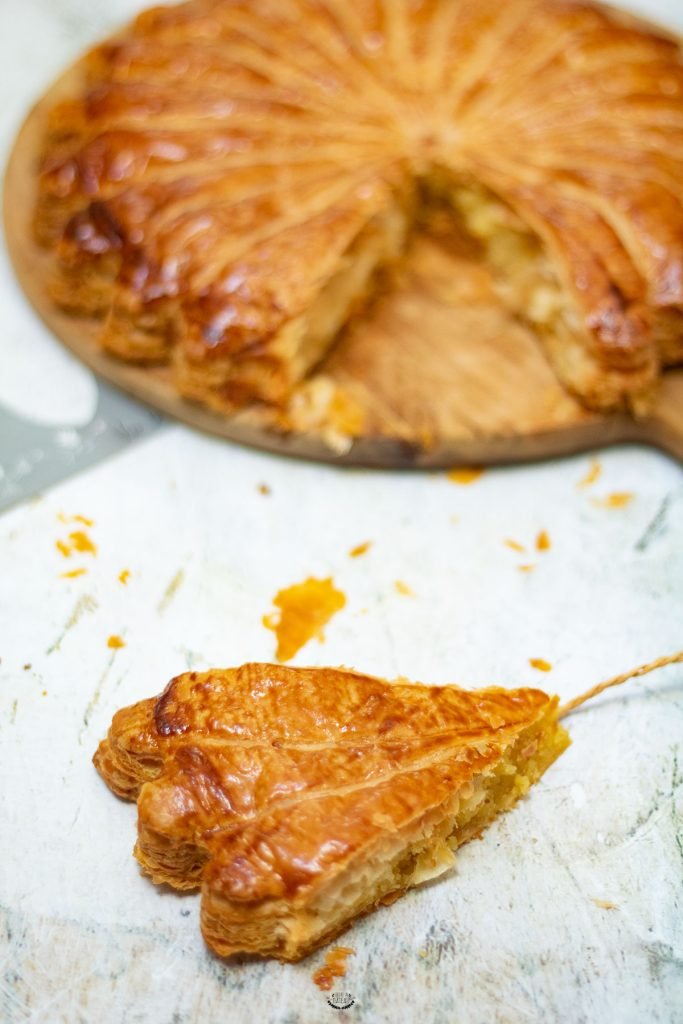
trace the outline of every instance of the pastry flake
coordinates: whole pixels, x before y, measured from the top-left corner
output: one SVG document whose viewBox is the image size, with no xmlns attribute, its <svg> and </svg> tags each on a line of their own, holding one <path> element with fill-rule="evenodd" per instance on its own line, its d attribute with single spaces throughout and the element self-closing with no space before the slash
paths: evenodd
<svg viewBox="0 0 683 1024">
<path fill-rule="evenodd" d="M 388 682 L 349 671 L 330 669 L 295 669 L 280 665 L 248 664 L 236 669 L 186 673 L 172 680 L 162 695 L 118 711 L 93 761 L 111 790 L 138 805 L 138 837 L 134 855 L 153 881 L 182 889 L 202 888 L 201 927 L 206 942 L 218 954 L 249 953 L 297 961 L 344 930 L 355 918 L 450 869 L 455 848 L 480 834 L 499 813 L 512 807 L 569 744 L 567 733 L 558 723 L 557 699 L 534 689 L 487 689 L 477 691 Z"/>
</svg>

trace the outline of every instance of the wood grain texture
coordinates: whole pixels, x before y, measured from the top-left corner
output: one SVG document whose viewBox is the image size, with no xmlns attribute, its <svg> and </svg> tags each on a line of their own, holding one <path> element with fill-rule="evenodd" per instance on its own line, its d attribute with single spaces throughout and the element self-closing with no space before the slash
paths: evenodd
<svg viewBox="0 0 683 1024">
<path fill-rule="evenodd" d="M 53 257 L 34 243 L 31 222 L 34 205 L 36 155 L 47 108 L 74 90 L 79 76 L 78 63 L 56 83 L 30 113 L 18 137 L 7 168 L 5 186 L 5 224 L 8 247 L 19 281 L 36 311 L 61 341 L 98 375 L 166 415 L 211 434 L 268 451 L 329 462 L 392 468 L 435 468 L 467 463 L 508 463 L 547 458 L 625 442 L 650 443 L 683 460 L 683 370 L 667 372 L 651 414 L 638 420 L 626 415 L 597 415 L 586 410 L 559 385 L 531 331 L 499 307 L 486 268 L 437 232 L 415 237 L 398 280 L 377 300 L 369 313 L 342 337 L 315 376 L 335 382 L 361 409 L 364 422 L 362 433 L 347 450 L 334 449 L 324 431 L 284 432 L 274 427 L 266 414 L 253 409 L 229 419 L 177 395 L 168 367 L 139 367 L 122 362 L 104 352 L 98 344 L 99 321 L 71 317 L 57 308 L 46 291 Z"/>
</svg>

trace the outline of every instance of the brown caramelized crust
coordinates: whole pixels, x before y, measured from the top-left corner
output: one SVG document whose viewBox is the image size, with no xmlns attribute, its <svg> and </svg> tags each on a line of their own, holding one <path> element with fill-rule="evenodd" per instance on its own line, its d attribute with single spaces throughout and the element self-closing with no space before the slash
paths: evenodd
<svg viewBox="0 0 683 1024">
<path fill-rule="evenodd" d="M 202 930 L 207 943 L 222 956 L 241 951 L 296 960 L 343 930 L 355 917 L 452 866 L 452 850 L 474 836 L 527 791 L 570 741 L 557 721 L 557 701 L 538 690 L 494 688 L 476 691 L 387 682 L 348 671 L 248 664 L 238 669 L 187 673 L 172 680 L 162 695 L 119 711 L 93 762 L 114 793 L 138 803 L 137 860 L 155 882 L 202 891 Z"/>
<path fill-rule="evenodd" d="M 192 0 L 179 6 L 154 8 L 82 59 L 76 96 L 52 110 L 41 159 L 36 227 L 38 238 L 57 252 L 54 300 L 71 312 L 102 317 L 102 345 L 125 360 L 172 363 L 180 392 L 228 413 L 257 400 L 280 408 L 375 291 L 378 273 L 400 260 L 409 224 L 415 221 L 414 184 L 452 204 L 453 231 L 466 231 L 482 246 L 498 279 L 500 301 L 535 328 L 559 379 L 588 404 L 601 409 L 638 404 L 656 381 L 661 365 L 683 360 L 683 67 L 678 43 L 648 27 L 585 0 L 421 0 L 415 3 L 359 0 Z"/>
</svg>

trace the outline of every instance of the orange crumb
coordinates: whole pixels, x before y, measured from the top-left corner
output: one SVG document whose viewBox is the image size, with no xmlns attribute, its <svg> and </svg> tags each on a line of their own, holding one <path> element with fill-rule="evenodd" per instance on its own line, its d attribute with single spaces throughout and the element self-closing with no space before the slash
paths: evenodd
<svg viewBox="0 0 683 1024">
<path fill-rule="evenodd" d="M 447 474 L 447 479 L 456 484 L 463 486 L 470 485 L 481 477 L 485 471 L 482 467 L 476 467 L 461 467 L 450 470 Z"/>
<path fill-rule="evenodd" d="M 269 496 L 272 492 L 270 487 L 266 483 L 262 483 L 258 485 L 258 492 L 265 496 Z"/>
<path fill-rule="evenodd" d="M 541 530 L 538 534 L 536 540 L 536 547 L 538 551 L 545 551 L 551 549 L 551 542 L 549 534 L 545 530 Z"/>
<path fill-rule="evenodd" d="M 72 550 L 95 555 L 97 551 L 97 548 L 84 531 L 74 531 L 69 534 L 69 539 L 71 543 Z"/>
<path fill-rule="evenodd" d="M 265 627 L 275 632 L 277 639 L 277 660 L 283 662 L 289 661 L 312 638 L 317 637 L 321 642 L 324 638 L 323 629 L 332 617 L 346 605 L 346 596 L 334 587 L 332 578 L 322 579 L 309 578 L 303 582 L 279 591 L 272 602 L 281 612 L 263 616 L 262 622 Z"/>
<path fill-rule="evenodd" d="M 79 530 L 70 532 L 67 541 L 59 540 L 56 541 L 56 547 L 64 557 L 70 557 L 75 551 L 95 555 L 97 552 L 97 548 L 84 531 Z"/>
<path fill-rule="evenodd" d="M 598 480 L 602 473 L 602 464 L 596 459 L 592 459 L 588 470 L 585 476 L 577 483 L 577 488 L 582 489 L 590 486 Z"/>
<path fill-rule="evenodd" d="M 130 570 L 126 569 L 119 573 L 118 579 L 121 584 L 126 585 L 130 577 Z"/>
<path fill-rule="evenodd" d="M 313 980 L 318 987 L 324 991 L 329 991 L 333 986 L 335 978 L 340 978 L 346 976 L 347 966 L 347 958 L 355 954 L 355 949 L 348 947 L 336 947 L 326 954 L 325 964 L 313 974 Z"/>
<path fill-rule="evenodd" d="M 411 597 L 415 596 L 413 590 L 404 582 L 400 580 L 396 580 L 394 584 L 395 589 L 397 593 L 403 596 L 407 596 Z"/>
<path fill-rule="evenodd" d="M 529 573 L 535 570 L 535 564 L 524 564 L 517 567 L 519 572 Z"/>
<path fill-rule="evenodd" d="M 355 558 L 359 557 L 363 555 L 368 551 L 371 546 L 372 542 L 366 541 L 356 546 L 350 550 L 349 555 L 351 558 Z"/>
<path fill-rule="evenodd" d="M 517 552 L 525 552 L 526 550 L 525 546 L 515 540 L 511 539 L 505 539 L 504 544 L 511 549 Z"/>
<path fill-rule="evenodd" d="M 124 640 L 120 636 L 116 635 L 110 635 L 107 641 L 108 648 L 115 649 L 123 648 L 125 644 Z"/>
<path fill-rule="evenodd" d="M 552 668 L 552 664 L 547 661 L 543 659 L 537 658 L 529 659 L 529 664 L 535 669 L 542 672 L 549 672 Z"/>
<path fill-rule="evenodd" d="M 60 578 L 68 579 L 80 577 L 88 571 L 84 568 L 79 568 L 74 570 L 60 574 Z"/>
<path fill-rule="evenodd" d="M 610 901 L 605 900 L 596 898 L 593 898 L 592 901 L 598 908 L 606 910 L 613 910 L 618 909 L 618 905 Z"/>
<path fill-rule="evenodd" d="M 597 499 L 592 499 L 592 503 L 597 507 L 609 509 L 623 508 L 630 504 L 634 497 L 633 493 L 627 492 L 614 492 L 603 498 Z"/>
<path fill-rule="evenodd" d="M 60 512 L 57 517 L 62 523 L 69 523 L 78 522 L 89 528 L 94 526 L 94 521 L 82 515 L 66 516 L 64 513 Z"/>
</svg>

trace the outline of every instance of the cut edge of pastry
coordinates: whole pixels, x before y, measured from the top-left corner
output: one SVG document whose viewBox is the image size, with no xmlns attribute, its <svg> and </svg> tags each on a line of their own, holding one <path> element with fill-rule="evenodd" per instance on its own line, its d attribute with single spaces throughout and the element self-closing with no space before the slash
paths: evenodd
<svg viewBox="0 0 683 1024">
<path fill-rule="evenodd" d="M 201 929 L 207 944 L 221 956 L 245 953 L 297 962 L 342 933 L 358 919 L 384 903 L 391 903 L 411 888 L 440 877 L 455 865 L 454 850 L 482 834 L 500 813 L 510 810 L 570 744 L 569 734 L 557 721 L 557 699 L 552 699 L 541 718 L 519 734 L 494 765 L 460 787 L 441 806 L 433 808 L 393 834 L 382 835 L 371 850 L 362 850 L 362 867 L 351 860 L 331 881 L 311 894 L 304 893 L 292 903 L 284 900 L 240 903 L 226 899 L 206 880 L 202 886 Z M 149 870 L 149 860 L 142 868 Z"/>
<path fill-rule="evenodd" d="M 426 189 L 450 209 L 460 233 L 481 247 L 484 262 L 492 273 L 495 291 L 503 307 L 532 330 L 561 384 L 589 408 L 604 410 L 624 408 L 639 409 L 647 400 L 658 378 L 660 366 L 652 325 L 646 316 L 642 297 L 627 297 L 614 287 L 606 289 L 593 309 L 582 300 L 581 292 L 563 267 L 563 261 L 541 218 L 533 217 L 531 210 L 518 209 L 482 182 L 456 176 L 438 167 L 433 178 L 426 181 Z M 673 337 L 678 321 L 669 310 L 661 321 L 669 326 L 668 334 Z M 669 341 L 668 352 L 675 361 L 675 342 Z M 623 253 L 631 271 L 630 258 Z"/>
<path fill-rule="evenodd" d="M 185 397 L 199 402 L 220 412 L 234 413 L 252 401 L 283 407 L 294 391 L 328 355 L 331 348 L 355 318 L 363 314 L 380 293 L 382 276 L 398 262 L 404 251 L 409 229 L 408 200 L 402 196 L 389 203 L 363 226 L 342 255 L 337 268 L 322 285 L 308 309 L 284 323 L 272 338 L 265 338 L 243 350 L 216 356 L 207 350 L 200 359 L 194 353 L 202 348 L 192 344 L 192 334 L 198 329 L 181 316 L 181 342 L 174 347 L 173 360 L 178 391 Z"/>
<path fill-rule="evenodd" d="M 184 397 L 230 416 L 254 402 L 282 409 L 312 375 L 344 333 L 382 292 L 381 282 L 387 271 L 399 265 L 412 231 L 420 224 L 421 211 L 399 194 L 361 228 L 307 310 L 283 323 L 273 337 L 264 336 L 241 350 L 218 353 L 201 344 L 200 327 L 184 314 L 182 299 L 164 297 L 146 303 L 116 278 L 123 267 L 121 252 L 114 248 L 101 253 L 85 254 L 76 237 L 79 230 L 111 232 L 116 226 L 107 224 L 106 203 L 94 203 L 70 219 L 56 250 L 56 267 L 48 289 L 54 302 L 68 313 L 102 319 L 100 346 L 119 359 L 140 364 L 171 363 L 178 392 Z M 504 198 L 468 176 L 447 178 L 438 166 L 421 179 L 424 193 L 439 195 L 453 219 L 454 235 L 479 246 L 502 306 L 532 330 L 561 384 L 589 408 L 600 410 L 627 408 L 637 412 L 646 407 L 662 366 L 683 360 L 683 310 L 654 306 L 648 319 L 645 302 L 629 299 L 614 288 L 607 289 L 598 308 L 581 307 L 580 296 L 565 275 L 551 242 Z"/>
</svg>

